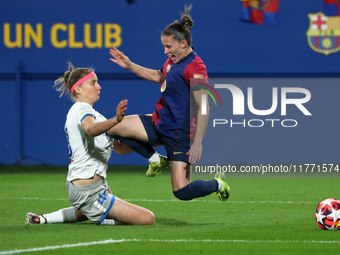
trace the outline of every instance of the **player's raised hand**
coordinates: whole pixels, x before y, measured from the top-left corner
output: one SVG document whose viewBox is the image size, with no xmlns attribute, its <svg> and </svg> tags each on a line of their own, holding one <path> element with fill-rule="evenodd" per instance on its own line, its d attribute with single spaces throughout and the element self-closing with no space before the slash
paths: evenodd
<svg viewBox="0 0 340 255">
<path fill-rule="evenodd" d="M 127 109 L 128 100 L 127 99 L 120 101 L 120 102 L 117 107 L 116 110 L 116 118 L 118 122 L 121 122 L 123 119 L 125 115 L 125 112 Z"/>
<path fill-rule="evenodd" d="M 127 56 L 125 55 L 120 51 L 116 48 L 114 46 L 111 50 L 110 48 L 110 55 L 114 58 L 110 58 L 111 61 L 117 64 L 122 67 L 127 69 L 131 64 L 131 62 Z"/>
</svg>

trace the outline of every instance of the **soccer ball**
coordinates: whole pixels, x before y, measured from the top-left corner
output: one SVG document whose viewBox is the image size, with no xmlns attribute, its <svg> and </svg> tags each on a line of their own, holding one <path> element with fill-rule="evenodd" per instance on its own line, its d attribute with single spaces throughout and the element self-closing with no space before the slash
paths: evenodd
<svg viewBox="0 0 340 255">
<path fill-rule="evenodd" d="M 315 218 L 318 225 L 321 229 L 326 230 L 340 230 L 340 200 L 333 198 L 329 198 L 324 200 L 317 206 L 315 214 Z"/>
</svg>

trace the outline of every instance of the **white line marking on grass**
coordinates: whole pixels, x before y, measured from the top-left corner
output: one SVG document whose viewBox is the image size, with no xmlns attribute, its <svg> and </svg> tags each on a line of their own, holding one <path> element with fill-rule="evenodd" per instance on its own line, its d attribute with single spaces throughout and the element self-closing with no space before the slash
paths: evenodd
<svg viewBox="0 0 340 255">
<path fill-rule="evenodd" d="M 220 200 L 196 200 L 184 201 L 176 199 L 128 199 L 120 198 L 122 199 L 129 202 L 185 202 L 183 203 L 193 202 L 220 203 L 221 203 Z M 299 202 L 295 201 L 238 201 L 228 200 L 227 203 L 237 203 L 242 204 L 246 203 L 251 204 L 258 204 L 256 203 L 263 204 L 318 204 L 318 202 L 313 202 L 303 201 Z M 0 197 L 0 200 L 12 200 L 14 199 L 19 200 L 70 200 L 67 198 L 48 198 L 28 197 Z"/>
<path fill-rule="evenodd" d="M 27 252 L 31 252 L 48 250 L 52 250 L 64 248 L 69 248 L 94 245 L 102 244 L 115 243 L 126 242 L 127 240 L 123 239 L 117 240 L 108 239 L 108 240 L 101 241 L 97 241 L 86 243 L 69 244 L 52 246 L 40 247 L 28 249 L 19 249 L 7 251 L 4 251 L 0 252 L 1 255 L 6 254 L 15 254 Z M 140 241 L 137 239 L 128 239 L 129 242 L 130 241 Z"/>
<path fill-rule="evenodd" d="M 184 203 L 193 202 L 211 202 L 216 203 L 214 202 L 221 203 L 220 200 L 197 200 L 183 201 L 176 199 L 164 200 L 144 199 L 123 199 L 122 197 L 123 200 L 131 202 L 186 202 Z M 249 203 L 253 204 L 258 203 L 267 204 L 296 204 L 296 203 L 300 204 L 304 203 L 309 204 L 317 204 L 317 202 L 305 202 L 285 201 L 237 201 L 229 200 L 225 203 Z"/>
<path fill-rule="evenodd" d="M 327 244 L 340 244 L 340 241 L 332 240 L 325 241 L 307 240 L 218 240 L 204 239 L 200 240 L 188 239 L 166 240 L 160 239 L 120 239 L 116 240 L 110 239 L 106 239 L 108 240 L 90 242 L 86 243 L 68 244 L 61 245 L 40 247 L 27 249 L 20 249 L 5 251 L 0 251 L 0 255 L 15 254 L 27 252 L 32 252 L 49 250 L 53 250 L 65 248 L 81 247 L 94 245 L 119 243 L 126 242 L 168 242 L 172 243 L 181 242 L 192 242 L 215 243 L 304 243 Z"/>
</svg>

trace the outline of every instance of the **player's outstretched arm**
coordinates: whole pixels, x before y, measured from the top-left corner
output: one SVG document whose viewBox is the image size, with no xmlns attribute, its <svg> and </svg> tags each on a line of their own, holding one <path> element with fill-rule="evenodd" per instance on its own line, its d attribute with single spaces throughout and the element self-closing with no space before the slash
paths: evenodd
<svg viewBox="0 0 340 255">
<path fill-rule="evenodd" d="M 100 135 L 104 133 L 122 121 L 125 115 L 125 111 L 127 110 L 128 99 L 127 101 L 126 99 L 121 101 L 118 105 L 116 109 L 116 116 L 112 118 L 102 122 L 97 123 L 92 115 L 89 115 L 84 118 L 81 124 L 82 128 L 84 129 L 86 133 L 93 137 Z"/>
<path fill-rule="evenodd" d="M 112 48 L 111 50 L 110 48 L 110 55 L 113 57 L 109 59 L 115 63 L 124 68 L 129 70 L 137 75 L 142 78 L 151 81 L 151 82 L 160 83 L 164 81 L 164 77 L 163 73 L 158 70 L 146 68 L 131 62 L 129 58 L 116 48 Z"/>
<path fill-rule="evenodd" d="M 116 48 L 115 47 L 111 49 L 110 50 L 110 55 L 114 58 L 110 58 L 111 61 L 126 69 L 129 69 L 132 64 L 132 63 L 129 58 Z"/>
</svg>

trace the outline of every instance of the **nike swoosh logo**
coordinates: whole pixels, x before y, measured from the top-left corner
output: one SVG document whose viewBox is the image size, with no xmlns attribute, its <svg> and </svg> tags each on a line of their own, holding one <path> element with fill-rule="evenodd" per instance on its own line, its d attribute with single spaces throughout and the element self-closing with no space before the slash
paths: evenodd
<svg viewBox="0 0 340 255">
<path fill-rule="evenodd" d="M 174 151 L 173 155 L 174 154 L 177 155 L 175 154 L 180 154 L 184 152 L 178 152 Z"/>
</svg>

